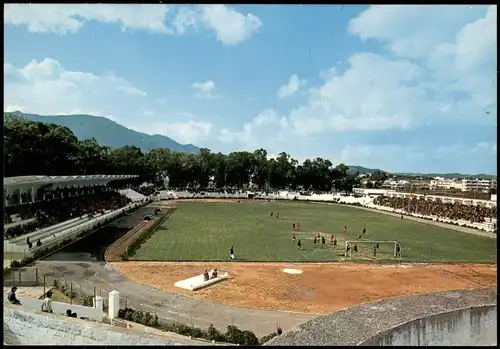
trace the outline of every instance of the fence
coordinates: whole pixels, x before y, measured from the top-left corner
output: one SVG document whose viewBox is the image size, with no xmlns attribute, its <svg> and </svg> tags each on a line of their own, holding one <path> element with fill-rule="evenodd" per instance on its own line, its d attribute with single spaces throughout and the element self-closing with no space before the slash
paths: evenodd
<svg viewBox="0 0 500 349">
<path fill-rule="evenodd" d="M 53 280 L 51 287 L 53 287 L 66 296 L 68 304 L 73 304 L 85 306 L 93 306 L 93 300 L 97 295 L 103 298 L 103 309 L 106 313 L 109 307 L 109 291 L 105 289 L 98 287 L 87 281 L 80 283 L 69 281 L 66 274 L 58 274 Z"/>
<path fill-rule="evenodd" d="M 4 273 L 4 279 L 3 283 L 4 287 L 14 287 L 12 286 L 21 287 L 40 287 L 44 285 L 44 280 L 43 275 L 39 275 L 39 269 L 36 267 L 26 267 L 20 268 L 10 269 Z"/>
</svg>

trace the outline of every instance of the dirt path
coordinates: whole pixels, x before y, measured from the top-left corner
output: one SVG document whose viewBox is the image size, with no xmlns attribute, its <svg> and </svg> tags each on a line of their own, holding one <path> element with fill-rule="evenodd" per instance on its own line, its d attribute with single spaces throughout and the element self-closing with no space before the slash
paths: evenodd
<svg viewBox="0 0 500 349">
<path fill-rule="evenodd" d="M 319 314 L 331 312 L 362 303 L 374 301 L 390 297 L 439 291 L 483 287 L 491 287 L 497 284 L 496 265 L 454 264 L 422 264 L 391 266 L 383 266 L 367 264 L 305 264 L 259 263 L 209 263 L 175 263 L 147 262 L 111 263 L 114 268 L 128 278 L 164 291 L 184 295 L 198 299 L 245 307 Z M 205 268 L 217 268 L 221 271 L 228 271 L 232 279 L 195 292 L 179 289 L 173 283 L 201 273 Z M 302 270 L 302 275 L 288 275 L 282 271 L 285 267 Z"/>
<path fill-rule="evenodd" d="M 105 252 L 105 261 L 112 262 L 126 260 L 128 257 L 128 248 L 138 240 L 145 233 L 153 226 L 155 222 L 162 219 L 167 215 L 171 214 L 170 210 L 175 207 L 175 202 L 170 202 L 161 206 L 168 211 L 162 213 L 158 216 L 154 217 L 154 219 L 150 221 L 145 221 L 141 222 L 136 226 L 119 239 L 115 241 L 109 246 Z"/>
</svg>

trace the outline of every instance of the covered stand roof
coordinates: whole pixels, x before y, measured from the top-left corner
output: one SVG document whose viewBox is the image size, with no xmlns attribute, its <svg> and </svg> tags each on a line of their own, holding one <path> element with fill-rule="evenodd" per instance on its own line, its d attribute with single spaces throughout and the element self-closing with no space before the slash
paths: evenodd
<svg viewBox="0 0 500 349">
<path fill-rule="evenodd" d="M 49 184 L 56 184 L 64 186 L 85 185 L 103 185 L 113 181 L 139 177 L 136 175 L 84 175 L 62 176 L 44 176 L 40 175 L 38 176 L 28 176 L 8 177 L 4 177 L 4 190 L 13 190 L 23 188 L 40 187 Z"/>
</svg>

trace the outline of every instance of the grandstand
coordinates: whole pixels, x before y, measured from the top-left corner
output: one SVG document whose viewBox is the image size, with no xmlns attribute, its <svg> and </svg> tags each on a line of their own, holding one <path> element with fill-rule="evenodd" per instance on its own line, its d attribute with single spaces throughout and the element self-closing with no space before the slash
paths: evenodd
<svg viewBox="0 0 500 349">
<path fill-rule="evenodd" d="M 479 229 L 490 231 L 496 230 L 497 217 L 497 211 L 496 202 L 491 201 L 459 199 L 455 198 L 418 195 L 407 193 L 388 193 L 385 195 L 376 197 L 370 207 L 398 212 L 436 220 L 442 220 L 449 223 L 453 223 L 463 225 L 469 225 Z"/>
<path fill-rule="evenodd" d="M 29 176 L 4 178 L 4 202 L 5 206 L 4 225 L 4 260 L 8 262 L 12 260 L 19 260 L 32 256 L 41 249 L 51 247 L 64 241 L 91 230 L 103 223 L 108 222 L 127 211 L 142 205 L 150 199 L 129 189 L 125 191 L 118 192 L 112 187 L 120 187 L 120 184 L 137 177 L 136 175 L 85 175 L 83 176 Z M 119 185 L 108 186 L 112 182 Z"/>
</svg>

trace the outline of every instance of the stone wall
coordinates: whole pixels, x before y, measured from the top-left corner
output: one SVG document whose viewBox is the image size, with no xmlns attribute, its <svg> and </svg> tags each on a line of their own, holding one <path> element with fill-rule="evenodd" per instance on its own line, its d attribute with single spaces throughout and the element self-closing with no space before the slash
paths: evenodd
<svg viewBox="0 0 500 349">
<path fill-rule="evenodd" d="M 497 288 L 487 289 L 482 288 L 473 290 L 448 291 L 428 294 L 393 298 L 376 302 L 364 304 L 311 320 L 269 341 L 265 345 L 323 345 L 345 346 L 368 345 L 384 346 L 399 345 L 490 345 L 497 345 L 497 327 L 496 318 Z"/>
<path fill-rule="evenodd" d="M 4 344 L 31 345 L 151 345 L 176 345 L 175 343 L 167 341 L 159 335 L 135 332 L 130 330 L 113 327 L 105 324 L 71 318 L 59 315 L 43 313 L 38 311 L 32 311 L 21 306 L 14 306 L 9 304 L 5 304 L 4 309 Z"/>
</svg>

